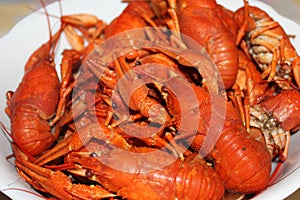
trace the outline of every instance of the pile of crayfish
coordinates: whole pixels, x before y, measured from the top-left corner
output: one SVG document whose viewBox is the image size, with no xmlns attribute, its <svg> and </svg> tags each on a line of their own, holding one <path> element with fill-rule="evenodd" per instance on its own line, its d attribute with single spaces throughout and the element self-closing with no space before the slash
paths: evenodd
<svg viewBox="0 0 300 200">
<path fill-rule="evenodd" d="M 25 73 L 16 91 L 8 91 L 6 112 L 11 121 L 10 134 L 17 172 L 36 190 L 41 192 L 47 198 L 70 199 L 223 199 L 228 194 L 238 194 L 239 198 L 251 198 L 275 182 L 278 170 L 271 171 L 273 161 L 278 163 L 278 169 L 287 158 L 291 135 L 300 128 L 300 58 L 283 28 L 262 9 L 252 6 L 245 0 L 244 6 L 233 12 L 213 0 L 157 0 L 129 1 L 122 13 L 109 23 L 89 14 L 62 15 L 60 28 L 30 56 L 25 66 Z M 62 51 L 61 76 L 57 74 L 55 60 L 56 46 L 64 33 L 70 46 Z"/>
</svg>

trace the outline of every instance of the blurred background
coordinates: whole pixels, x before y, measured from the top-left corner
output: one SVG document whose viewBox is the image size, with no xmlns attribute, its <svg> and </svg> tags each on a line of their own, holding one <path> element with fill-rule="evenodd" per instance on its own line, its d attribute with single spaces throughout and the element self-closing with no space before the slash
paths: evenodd
<svg viewBox="0 0 300 200">
<path fill-rule="evenodd" d="M 26 15 L 41 7 L 40 0 L 0 0 L 0 37 L 4 35 L 20 20 Z M 286 17 L 291 19 L 296 22 L 300 25 L 300 0 L 251 0 L 254 1 L 262 1 L 268 4 L 274 8 L 277 12 Z M 300 200 L 300 189 L 299 189 L 285 200 Z M 43 0 L 47 4 L 52 2 L 56 0 Z"/>
<path fill-rule="evenodd" d="M 41 7 L 39 0 L 0 0 L 0 37 L 6 33 L 11 27 L 26 15 L 35 10 Z M 264 2 L 272 6 L 278 13 L 295 21 L 300 24 L 300 0 L 258 0 Z M 47 4 L 56 0 L 44 0 Z M 255 1 L 257 0 L 252 0 Z"/>
</svg>

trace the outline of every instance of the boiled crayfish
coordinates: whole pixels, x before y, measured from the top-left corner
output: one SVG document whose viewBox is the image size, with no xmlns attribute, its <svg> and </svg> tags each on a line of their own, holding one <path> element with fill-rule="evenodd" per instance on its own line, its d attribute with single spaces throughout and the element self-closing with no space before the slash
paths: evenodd
<svg viewBox="0 0 300 200">
<path fill-rule="evenodd" d="M 6 113 L 10 118 L 15 162 L 18 173 L 37 190 L 52 197 L 66 199 L 222 199 L 226 193 L 255 194 L 265 190 L 270 182 L 272 160 L 279 155 L 281 163 L 286 159 L 290 134 L 299 129 L 299 111 L 300 95 L 295 84 L 299 85 L 298 74 L 298 55 L 282 28 L 261 10 L 247 4 L 235 12 L 227 9 L 213 0 L 197 1 L 187 0 L 173 1 L 153 0 L 149 1 L 131 1 L 123 12 L 110 23 L 106 23 L 93 15 L 84 14 L 61 16 L 61 29 L 31 55 L 27 63 L 22 81 L 15 92 L 8 92 Z M 72 49 L 63 49 L 62 76 L 60 81 L 55 70 L 54 49 L 64 31 Z M 267 50 L 266 57 L 273 55 L 272 59 L 262 64 L 261 49 Z M 272 27 L 258 29 L 264 18 Z M 289 78 L 282 77 L 280 72 L 287 69 Z M 266 43 L 266 39 L 274 38 L 275 44 Z M 277 64 L 282 68 L 275 71 Z"/>
</svg>

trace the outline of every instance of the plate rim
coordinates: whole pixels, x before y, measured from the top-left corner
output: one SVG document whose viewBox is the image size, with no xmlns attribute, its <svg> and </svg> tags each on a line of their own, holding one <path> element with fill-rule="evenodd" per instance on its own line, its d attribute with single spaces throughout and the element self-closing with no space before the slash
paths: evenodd
<svg viewBox="0 0 300 200">
<path fill-rule="evenodd" d="M 294 30 L 300 30 L 300 25 L 294 21 L 286 17 L 279 13 L 273 8 L 269 5 L 263 2 L 259 1 L 250 1 L 250 5 L 259 5 L 259 7 L 267 8 L 269 10 L 268 14 L 274 19 L 280 21 L 277 19 L 284 20 L 284 23 L 288 23 L 292 26 L 294 26 Z M 11 40 L 15 32 L 19 31 L 20 28 L 23 23 L 27 21 L 32 17 L 36 15 L 37 11 L 35 11 L 25 16 L 21 19 L 5 34 L 0 38 L 0 45 L 1 43 L 5 43 L 10 40 Z M 285 198 L 292 194 L 294 192 L 299 188 L 300 188 L 300 181 L 296 184 L 298 185 L 290 186 L 289 187 L 289 194 L 282 194 L 282 192 L 277 195 L 280 195 L 275 197 L 281 198 Z M 298 167 L 292 174 L 296 174 L 300 176 L 300 170 Z M 253 198 L 256 199 L 265 199 L 270 197 L 265 197 L 260 195 Z M 3 192 L 9 195 L 9 196 L 14 197 L 14 193 L 9 191 L 7 191 Z M 52 6 L 58 2 L 53 2 L 49 4 L 48 3 L 47 7 Z M 290 180 L 291 178 L 291 174 L 285 178 L 285 180 Z M 227 1 L 225 0 L 220 0 L 216 1 L 222 4 L 222 2 Z M 238 2 L 240 6 L 242 1 L 243 0 L 239 0 L 239 1 L 235 1 Z M 297 46 L 297 51 L 299 54 L 299 46 Z M 83 2 L 84 0 L 76 0 L 77 1 Z M 66 0 L 61 1 L 65 4 Z M 298 39 L 300 36 L 300 31 L 298 31 L 299 35 Z M 3 189 L 1 184 L 0 190 Z M 111 1 L 115 3 L 116 0 Z M 92 0 L 88 1 L 84 1 L 87 2 L 92 2 L 90 1 Z M 0 53 L 1 51 L 1 46 L 0 48 Z M 3 137 L 2 139 L 1 137 L 1 143 L 2 141 Z M 300 44 L 300 42 L 296 42 Z M 27 186 L 26 189 L 28 189 Z M 2 156 L 2 151 L 1 154 Z"/>
</svg>

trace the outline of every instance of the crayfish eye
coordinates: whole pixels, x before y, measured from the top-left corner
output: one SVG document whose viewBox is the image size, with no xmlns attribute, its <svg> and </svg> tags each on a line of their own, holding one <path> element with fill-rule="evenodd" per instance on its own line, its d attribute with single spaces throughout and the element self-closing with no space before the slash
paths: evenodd
<svg viewBox="0 0 300 200">
<path fill-rule="evenodd" d="M 95 157 L 93 158 L 98 157 L 98 154 L 96 152 L 92 152 L 91 154 L 90 152 L 90 157 Z"/>
<path fill-rule="evenodd" d="M 137 60 L 136 62 L 135 60 L 135 66 L 138 66 L 142 64 L 141 61 Z"/>
<path fill-rule="evenodd" d="M 168 93 L 168 88 L 166 86 L 162 86 L 161 89 L 162 92 Z"/>
<path fill-rule="evenodd" d="M 85 175 L 87 178 L 91 178 L 94 174 L 92 170 L 88 169 L 87 168 Z"/>
<path fill-rule="evenodd" d="M 47 59 L 49 62 L 53 62 L 55 60 L 51 57 L 47 57 L 49 58 Z"/>
<path fill-rule="evenodd" d="M 116 103 L 114 102 L 112 102 L 112 108 L 116 109 L 118 107 Z"/>
</svg>

